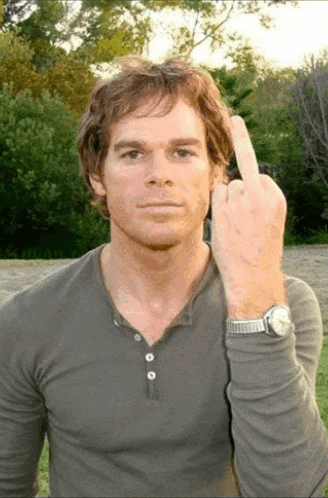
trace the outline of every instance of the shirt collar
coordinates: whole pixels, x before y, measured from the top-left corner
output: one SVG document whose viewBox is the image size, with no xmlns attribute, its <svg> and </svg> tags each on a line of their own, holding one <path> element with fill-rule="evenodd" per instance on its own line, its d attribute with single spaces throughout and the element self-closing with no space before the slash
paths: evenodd
<svg viewBox="0 0 328 498">
<path fill-rule="evenodd" d="M 210 247 L 210 256 L 201 279 L 188 302 L 170 324 L 170 328 L 181 325 L 192 326 L 193 324 L 193 311 L 194 303 L 198 296 L 202 293 L 212 280 L 219 272 L 214 259 L 210 242 L 206 241 L 205 243 Z M 106 288 L 102 273 L 101 264 L 101 253 L 103 249 L 107 244 L 103 244 L 97 248 L 95 255 L 97 259 L 97 265 L 102 283 L 106 290 L 110 302 L 114 312 L 114 319 L 119 325 L 131 327 L 128 321 L 120 314 L 115 305 L 113 298 Z"/>
</svg>

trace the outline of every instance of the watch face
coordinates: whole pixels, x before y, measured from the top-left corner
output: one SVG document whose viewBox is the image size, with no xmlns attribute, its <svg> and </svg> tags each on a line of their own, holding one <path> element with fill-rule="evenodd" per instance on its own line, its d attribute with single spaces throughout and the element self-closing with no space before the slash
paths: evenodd
<svg viewBox="0 0 328 498">
<path fill-rule="evenodd" d="M 273 310 L 270 322 L 270 324 L 272 328 L 276 335 L 280 336 L 284 336 L 287 332 L 291 323 L 290 314 L 288 309 L 283 307 L 278 307 Z"/>
</svg>

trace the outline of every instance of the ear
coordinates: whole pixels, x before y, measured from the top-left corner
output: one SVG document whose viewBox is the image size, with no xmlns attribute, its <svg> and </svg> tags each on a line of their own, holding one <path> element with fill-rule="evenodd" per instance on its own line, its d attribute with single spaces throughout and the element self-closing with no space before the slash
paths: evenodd
<svg viewBox="0 0 328 498">
<path fill-rule="evenodd" d="M 106 195 L 106 190 L 99 175 L 94 174 L 90 174 L 89 176 L 90 182 L 93 188 L 97 195 L 102 196 Z"/>
</svg>

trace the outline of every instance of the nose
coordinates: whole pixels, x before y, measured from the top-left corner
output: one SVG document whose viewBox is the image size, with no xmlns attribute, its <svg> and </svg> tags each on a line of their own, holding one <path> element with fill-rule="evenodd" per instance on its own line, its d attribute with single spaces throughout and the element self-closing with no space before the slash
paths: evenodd
<svg viewBox="0 0 328 498">
<path fill-rule="evenodd" d="M 174 173 L 173 166 L 167 158 L 166 158 L 164 153 L 158 153 L 153 153 L 147 165 L 145 177 L 145 183 L 148 185 L 157 185 L 162 186 L 167 184 L 172 186 L 174 182 Z"/>
</svg>

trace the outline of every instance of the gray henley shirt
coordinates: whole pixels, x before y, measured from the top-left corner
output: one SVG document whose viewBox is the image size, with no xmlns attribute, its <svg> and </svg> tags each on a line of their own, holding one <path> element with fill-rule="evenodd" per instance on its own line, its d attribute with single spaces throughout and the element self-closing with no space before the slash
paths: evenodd
<svg viewBox="0 0 328 498">
<path fill-rule="evenodd" d="M 13 296 L 0 310 L 0 496 L 33 496 L 33 485 L 38 461 L 46 431 L 50 446 L 49 469 L 51 496 L 58 497 L 175 497 L 182 496 L 321 497 L 328 472 L 328 447 L 327 434 L 317 407 L 315 393 L 315 376 L 323 338 L 320 309 L 314 291 L 304 282 L 294 277 L 285 277 L 293 324 L 285 338 L 275 338 L 262 334 L 227 336 L 225 326 L 227 311 L 224 291 L 219 272 L 212 255 L 200 284 L 187 304 L 166 330 L 162 338 L 151 347 L 139 332 L 120 315 L 103 282 L 100 263 L 101 246 L 29 288 Z"/>
</svg>

